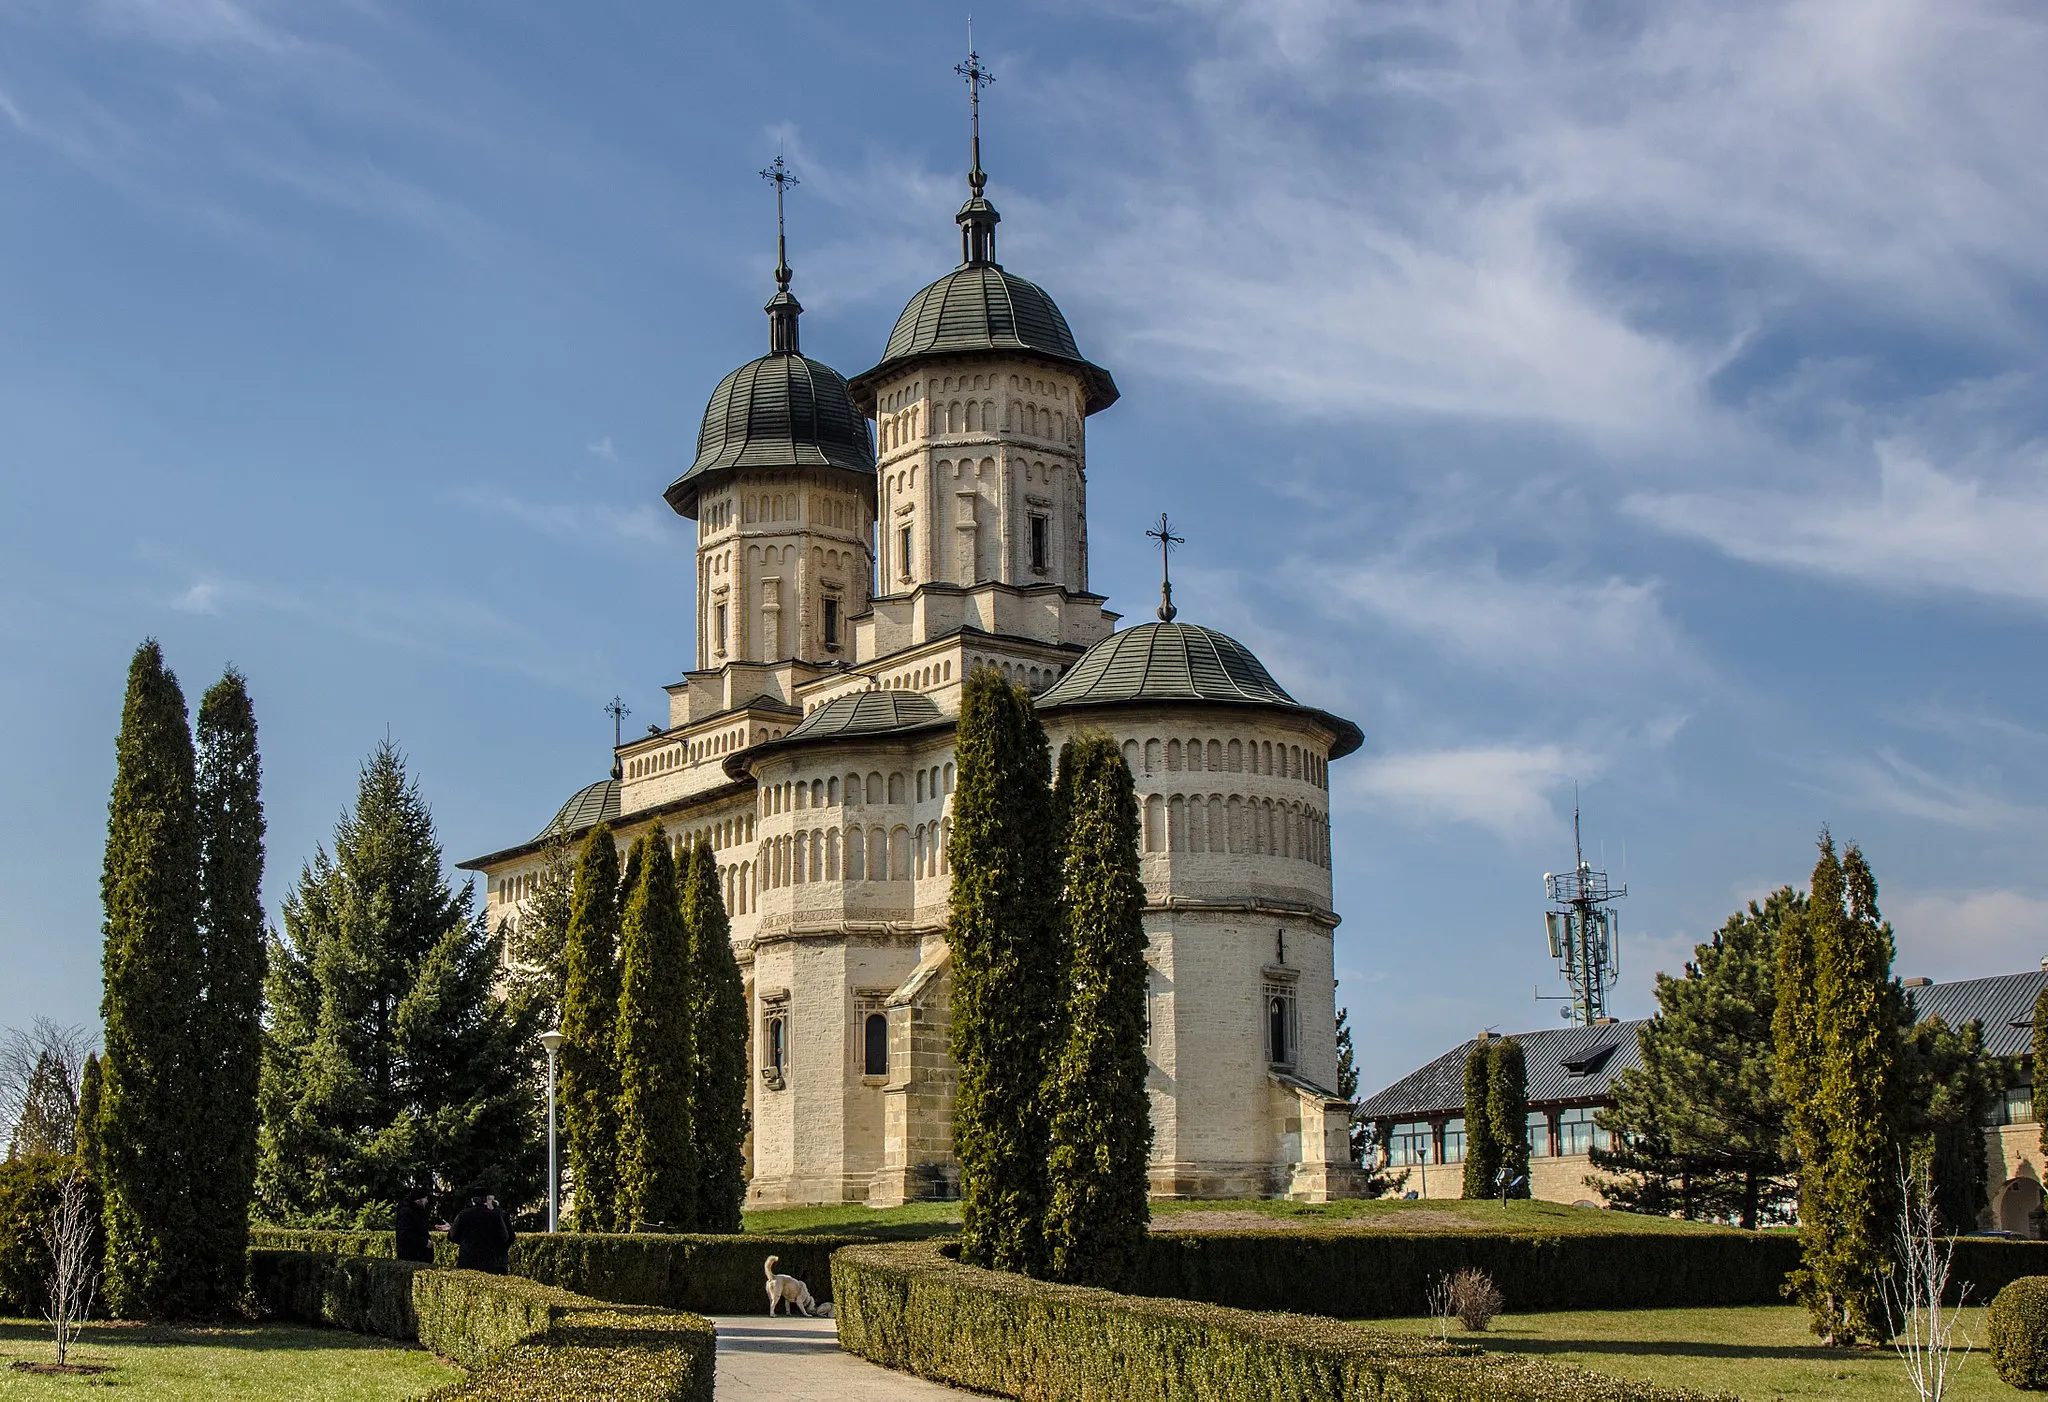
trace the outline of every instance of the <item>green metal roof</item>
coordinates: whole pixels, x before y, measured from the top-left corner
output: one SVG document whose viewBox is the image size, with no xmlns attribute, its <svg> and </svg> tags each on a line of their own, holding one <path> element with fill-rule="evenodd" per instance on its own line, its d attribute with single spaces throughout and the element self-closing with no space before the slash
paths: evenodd
<svg viewBox="0 0 2048 1402">
<path fill-rule="evenodd" d="M 565 802 L 550 822 L 534 840 L 538 841 L 558 836 L 572 836 L 588 830 L 598 823 L 616 821 L 620 812 L 620 785 L 619 780 L 608 778 L 582 788 Z"/>
<path fill-rule="evenodd" d="M 1082 358 L 1066 319 L 1048 293 L 1035 284 L 990 263 L 967 263 L 913 295 L 896 322 L 879 365 L 855 377 L 851 385 L 863 404 L 871 403 L 877 383 L 903 366 L 927 358 L 979 353 L 1028 354 L 1078 369 L 1084 382 L 1085 410 L 1091 414 L 1113 403 L 1120 394 L 1108 372 Z"/>
<path fill-rule="evenodd" d="M 927 696 L 918 691 L 881 689 L 838 697 L 813 710 L 784 740 L 810 739 L 836 735 L 871 734 L 928 723 L 940 717 L 939 707 Z"/>
<path fill-rule="evenodd" d="M 673 508 L 685 516 L 695 516 L 697 495 L 710 476 L 742 468 L 832 467 L 873 478 L 876 459 L 866 420 L 854 403 L 847 381 L 829 366 L 796 353 L 770 353 L 727 374 L 714 391 L 704 414 L 695 462 L 664 494 Z"/>
<path fill-rule="evenodd" d="M 1198 625 L 1174 622 L 1150 622 L 1122 630 L 1089 649 L 1064 677 L 1036 699 L 1040 711 L 1063 707 L 1156 702 L 1193 702 L 1269 706 L 1314 714 L 1338 732 L 1330 756 L 1339 758 L 1362 745 L 1362 734 L 1353 722 L 1300 704 L 1279 685 L 1253 653 L 1228 635 Z"/>
</svg>

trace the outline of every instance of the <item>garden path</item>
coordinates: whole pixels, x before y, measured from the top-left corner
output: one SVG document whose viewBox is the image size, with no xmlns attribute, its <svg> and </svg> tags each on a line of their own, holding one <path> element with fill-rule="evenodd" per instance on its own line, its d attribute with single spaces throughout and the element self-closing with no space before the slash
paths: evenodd
<svg viewBox="0 0 2048 1402">
<path fill-rule="evenodd" d="M 835 1320 L 824 1318 L 749 1316 L 711 1316 L 717 1335 L 716 1395 L 720 1402 L 940 1402 L 959 1402 L 969 1394 L 876 1365 L 838 1349 Z"/>
</svg>

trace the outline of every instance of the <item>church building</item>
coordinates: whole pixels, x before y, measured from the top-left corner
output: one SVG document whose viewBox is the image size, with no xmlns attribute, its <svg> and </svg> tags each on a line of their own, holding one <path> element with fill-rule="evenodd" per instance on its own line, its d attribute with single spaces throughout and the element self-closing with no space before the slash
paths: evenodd
<svg viewBox="0 0 2048 1402">
<path fill-rule="evenodd" d="M 1354 723 L 1294 700 L 1240 641 L 1177 617 L 1166 589 L 1157 619 L 1124 629 L 1089 585 L 1086 426 L 1120 394 L 1109 371 L 1085 358 L 1054 299 L 996 261 L 997 210 L 985 197 L 977 121 L 969 197 L 958 213 L 960 263 L 908 301 L 875 364 L 850 379 L 800 352 L 800 308 L 779 255 L 766 354 L 731 371 L 710 394 L 693 460 L 664 498 L 696 531 L 695 667 L 667 684 L 667 724 L 617 746 L 613 774 L 575 793 L 533 838 L 463 864 L 486 877 L 491 928 L 514 922 L 551 850 L 606 820 L 622 847 L 659 822 L 673 842 L 710 841 L 718 862 L 751 1018 L 749 1206 L 850 1202 L 884 1205 L 955 1195 L 947 933 L 955 719 L 967 674 L 988 667 L 1030 690 L 1054 746 L 1087 728 L 1115 734 L 1137 780 L 1147 901 L 1151 1189 L 1156 1196 L 1347 1197 L 1361 1185 L 1348 1153 L 1349 1104 L 1338 1095 L 1328 766 L 1363 743 Z"/>
</svg>

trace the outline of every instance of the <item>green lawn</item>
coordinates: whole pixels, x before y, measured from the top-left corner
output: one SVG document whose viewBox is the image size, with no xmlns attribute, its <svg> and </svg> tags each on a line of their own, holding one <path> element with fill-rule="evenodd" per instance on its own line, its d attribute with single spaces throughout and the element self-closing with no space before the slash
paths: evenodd
<svg viewBox="0 0 2048 1402">
<path fill-rule="evenodd" d="M 957 1231 L 960 1221 L 960 1203 L 954 1202 L 917 1202 L 894 1208 L 878 1209 L 852 1204 L 755 1210 L 744 1212 L 744 1230 L 750 1233 L 902 1236 L 948 1234 Z"/>
<path fill-rule="evenodd" d="M 1797 1307 L 1769 1306 L 1641 1311 L 1583 1311 L 1501 1316 L 1486 1334 L 1467 1334 L 1453 1321 L 1450 1336 L 1498 1351 L 1539 1355 L 1604 1374 L 1732 1394 L 1751 1401 L 1824 1398 L 1839 1402 L 1902 1402 L 1913 1397 L 1901 1360 L 1887 1347 L 1841 1351 L 1820 1348 L 1809 1331 L 1804 1310 Z M 1981 1349 L 1965 1359 L 1951 1397 L 1956 1402 L 2027 1397 L 1998 1379 Z M 1433 1331 L 1430 1319 L 1362 1320 L 1362 1326 L 1376 1330 Z M 1984 1310 L 1967 1310 L 1960 1330 L 1981 1344 L 1984 1334 Z"/>
<path fill-rule="evenodd" d="M 314 1402 L 389 1402 L 413 1398 L 463 1376 L 458 1369 L 421 1350 L 344 1332 L 275 1325 L 235 1325 L 212 1328 L 182 1328 L 121 1324 L 90 1324 L 71 1352 L 71 1362 L 111 1365 L 111 1371 L 90 1375 L 40 1376 L 13 1368 L 15 1361 L 51 1362 L 55 1355 L 48 1328 L 39 1321 L 0 1320 L 0 1397 L 15 1402 L 98 1395 L 97 1389 L 114 1387 L 136 1402 L 233 1402 L 288 1398 Z"/>
</svg>

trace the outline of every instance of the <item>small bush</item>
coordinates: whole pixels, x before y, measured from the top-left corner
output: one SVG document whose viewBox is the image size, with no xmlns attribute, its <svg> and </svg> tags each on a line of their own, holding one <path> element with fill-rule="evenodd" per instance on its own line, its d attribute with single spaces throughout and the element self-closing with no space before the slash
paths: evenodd
<svg viewBox="0 0 2048 1402">
<path fill-rule="evenodd" d="M 2025 1390 L 2048 1390 L 2048 1275 L 2016 1279 L 2004 1287 L 1991 1302 L 1987 1323 L 1987 1341 L 1995 1370 L 2010 1385 Z"/>
<path fill-rule="evenodd" d="M 472 1369 L 472 1376 L 431 1396 L 464 1402 L 711 1402 L 715 1368 L 713 1332 L 708 1322 L 692 1314 L 652 1309 L 620 1308 L 515 1277 L 437 1268 L 363 1254 L 255 1250 L 250 1253 L 250 1281 L 256 1298 L 276 1313 L 293 1319 L 418 1342 Z"/>
<path fill-rule="evenodd" d="M 1468 1332 L 1484 1332 L 1500 1313 L 1504 1302 L 1501 1294 L 1484 1271 L 1468 1268 L 1455 1272 L 1445 1284 L 1449 1311 L 1457 1317 Z"/>
<path fill-rule="evenodd" d="M 1261 1313 L 1056 1284 L 961 1265 L 930 1243 L 846 1248 L 832 1258 L 840 1347 L 878 1363 L 973 1390 L 1041 1402 L 1172 1397 L 1197 1402 L 1314 1402 L 1333 1397 L 1368 1397 L 1417 1402 L 1704 1402 L 1706 1395 L 1601 1376 L 1536 1360 L 1482 1353 L 1477 1347 L 1297 1315 Z"/>
</svg>

